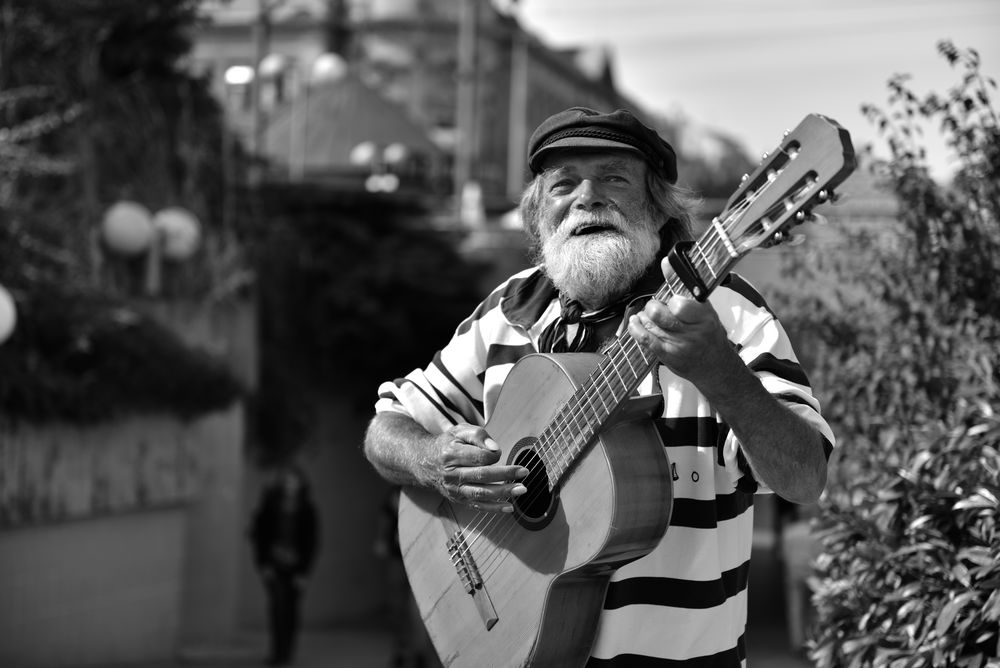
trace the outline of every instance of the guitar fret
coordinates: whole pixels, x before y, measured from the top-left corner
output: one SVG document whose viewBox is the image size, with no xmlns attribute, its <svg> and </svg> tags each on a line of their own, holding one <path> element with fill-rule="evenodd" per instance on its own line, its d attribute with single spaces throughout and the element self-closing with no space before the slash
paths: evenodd
<svg viewBox="0 0 1000 668">
<path fill-rule="evenodd" d="M 612 367 L 615 371 L 619 382 L 621 384 L 622 394 L 626 392 L 628 388 L 628 384 L 622 376 L 621 371 L 617 363 L 612 363 Z M 626 359 L 627 362 L 627 356 Z"/>
</svg>

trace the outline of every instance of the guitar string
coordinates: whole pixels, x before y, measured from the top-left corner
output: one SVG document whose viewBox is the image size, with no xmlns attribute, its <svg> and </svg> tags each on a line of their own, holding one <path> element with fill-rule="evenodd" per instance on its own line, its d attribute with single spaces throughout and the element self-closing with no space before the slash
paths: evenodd
<svg viewBox="0 0 1000 668">
<path fill-rule="evenodd" d="M 555 459 L 553 463 L 560 472 L 549 480 L 551 487 L 555 486 L 582 451 L 598 433 L 600 425 L 616 410 L 617 399 L 611 389 L 612 410 L 608 411 L 604 392 L 596 382 L 586 382 L 601 376 L 607 377 L 609 369 L 617 374 L 622 385 L 623 398 L 634 389 L 627 386 L 640 383 L 653 365 L 646 352 L 634 339 L 625 333 L 619 337 L 619 342 L 556 414 L 548 426 L 538 438 L 538 450 L 543 461 Z M 723 262 L 732 259 L 731 240 L 726 234 L 734 228 L 731 221 L 738 220 L 760 195 L 770 188 L 773 181 L 765 181 L 758 189 L 750 192 L 720 221 L 721 233 L 713 225 L 703 236 L 703 241 L 714 229 L 715 233 L 704 246 L 695 244 L 702 256 L 700 264 L 711 273 L 714 281 L 719 277 L 711 266 L 709 256 L 718 257 L 720 252 L 724 253 Z M 499 545 L 517 526 L 516 520 L 506 514 L 480 512 L 465 530 L 474 536 L 471 541 L 467 540 L 467 549 L 471 553 L 487 530 L 501 523 L 507 524 L 506 530 L 488 545 L 494 550 L 477 559 L 480 575 L 484 580 L 494 573 L 497 559 L 503 560 L 507 553 Z M 685 289 L 678 276 L 674 273 L 653 296 L 661 301 Z M 566 440 L 565 434 L 582 415 L 587 430 L 594 430 L 581 444 L 579 429 L 575 430 L 568 443 L 560 446 L 559 441 Z M 603 420 L 592 411 L 587 415 L 587 406 L 593 404 L 595 393 L 606 413 Z M 624 369 L 622 362 L 627 363 L 634 377 L 629 383 L 622 382 L 620 369 Z M 632 361 L 636 353 L 641 360 L 640 373 L 636 374 Z M 532 493 L 528 499 L 537 501 L 540 495 L 549 493 L 549 489 Z M 597 429 L 593 425 L 591 418 L 597 418 Z M 775 208 L 783 202 L 779 201 L 770 208 Z"/>
<path fill-rule="evenodd" d="M 549 481 L 553 488 L 568 468 L 597 433 L 597 429 L 580 443 L 579 429 L 570 439 L 569 450 L 559 446 L 559 440 L 564 439 L 571 421 L 576 421 L 583 410 L 583 418 L 588 430 L 593 427 L 590 419 L 598 416 L 586 414 L 586 405 L 594 402 L 593 394 L 597 395 L 606 410 L 607 405 L 597 383 L 585 382 L 553 417 L 549 425 L 538 438 L 538 450 L 543 461 L 552 460 L 554 452 L 559 474 Z M 499 546 L 512 530 L 517 528 L 517 521 L 509 515 L 483 511 L 479 513 L 466 530 L 473 538 L 466 538 L 467 549 L 471 554 L 480 542 L 480 538 L 490 529 L 499 524 L 507 524 L 506 530 L 488 545 L 493 551 L 475 558 L 481 578 L 485 581 L 495 572 L 498 560 L 502 561 L 507 552 Z M 611 367 L 620 375 L 619 368 L 623 368 L 623 361 L 628 364 L 635 377 L 631 384 L 638 384 L 653 365 L 653 360 L 647 358 L 647 352 L 626 332 L 619 337 L 619 344 L 613 347 L 612 352 L 592 373 L 588 380 L 607 373 L 607 367 Z M 733 229 L 728 223 L 742 215 L 760 192 L 755 190 L 752 197 L 745 198 L 729 212 L 721 226 L 727 231 Z M 685 287 L 674 273 L 653 296 L 660 300 L 680 292 Z M 710 238 L 702 254 L 704 259 L 719 252 L 720 248 L 730 257 L 726 242 L 716 230 L 716 236 Z M 636 373 L 632 361 L 637 355 L 641 360 L 640 373 Z M 547 491 L 530 492 L 529 502 L 537 498 Z M 582 408 L 569 408 L 573 403 L 582 405 Z"/>
</svg>

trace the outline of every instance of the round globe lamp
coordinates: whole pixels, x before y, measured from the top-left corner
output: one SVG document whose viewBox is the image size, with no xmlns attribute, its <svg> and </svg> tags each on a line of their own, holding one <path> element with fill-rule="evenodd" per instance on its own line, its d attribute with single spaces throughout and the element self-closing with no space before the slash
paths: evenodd
<svg viewBox="0 0 1000 668">
<path fill-rule="evenodd" d="M 170 207 L 158 211 L 153 218 L 153 225 L 159 236 L 161 246 L 160 251 L 165 259 L 173 261 L 182 261 L 191 257 L 197 250 L 200 242 L 201 234 L 200 223 L 196 216 L 186 209 L 179 207 Z"/>
<path fill-rule="evenodd" d="M 151 215 L 148 209 L 139 203 L 128 201 L 121 201 L 114 204 L 106 211 L 101 224 L 102 237 L 109 249 L 118 254 L 125 256 L 134 256 L 142 254 L 150 248 L 154 240 L 155 232 Z"/>
<path fill-rule="evenodd" d="M 12 334 L 16 326 L 17 318 L 16 304 L 11 294 L 4 286 L 0 285 L 0 345 L 2 345 Z"/>
</svg>

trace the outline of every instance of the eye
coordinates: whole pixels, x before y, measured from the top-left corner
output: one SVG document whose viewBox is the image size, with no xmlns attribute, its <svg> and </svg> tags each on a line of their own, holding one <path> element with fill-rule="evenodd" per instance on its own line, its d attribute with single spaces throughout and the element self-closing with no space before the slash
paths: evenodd
<svg viewBox="0 0 1000 668">
<path fill-rule="evenodd" d="M 618 174 L 609 174 L 605 176 L 605 181 L 616 183 L 627 183 L 629 182 L 628 178 L 624 175 Z"/>
<path fill-rule="evenodd" d="M 550 192 L 556 194 L 566 194 L 572 191 L 575 187 L 575 182 L 568 178 L 562 178 L 556 180 L 550 184 L 549 189 Z"/>
</svg>

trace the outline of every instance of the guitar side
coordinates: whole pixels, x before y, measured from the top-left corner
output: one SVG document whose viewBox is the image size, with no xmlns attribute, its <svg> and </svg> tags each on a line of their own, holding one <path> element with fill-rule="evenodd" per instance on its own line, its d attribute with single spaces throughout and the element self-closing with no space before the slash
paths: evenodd
<svg viewBox="0 0 1000 668">
<path fill-rule="evenodd" d="M 542 523 L 520 522 L 514 515 L 477 512 L 463 505 L 448 503 L 433 491 L 404 487 L 399 507 L 399 538 L 408 578 L 423 619 L 443 664 L 450 668 L 493 666 L 583 666 L 589 653 L 610 575 L 616 567 L 646 554 L 661 540 L 669 520 L 672 492 L 666 453 L 650 418 L 659 401 L 648 397 L 628 401 L 619 419 L 612 421 L 561 481 L 552 514 Z M 514 366 L 502 390 L 487 429 L 501 447 L 503 462 L 515 455 L 523 441 L 540 433 L 571 394 L 598 364 L 600 355 L 530 355 Z M 467 541 L 469 560 L 483 584 L 472 595 L 456 568 L 456 551 L 447 549 L 457 532 Z"/>
</svg>

